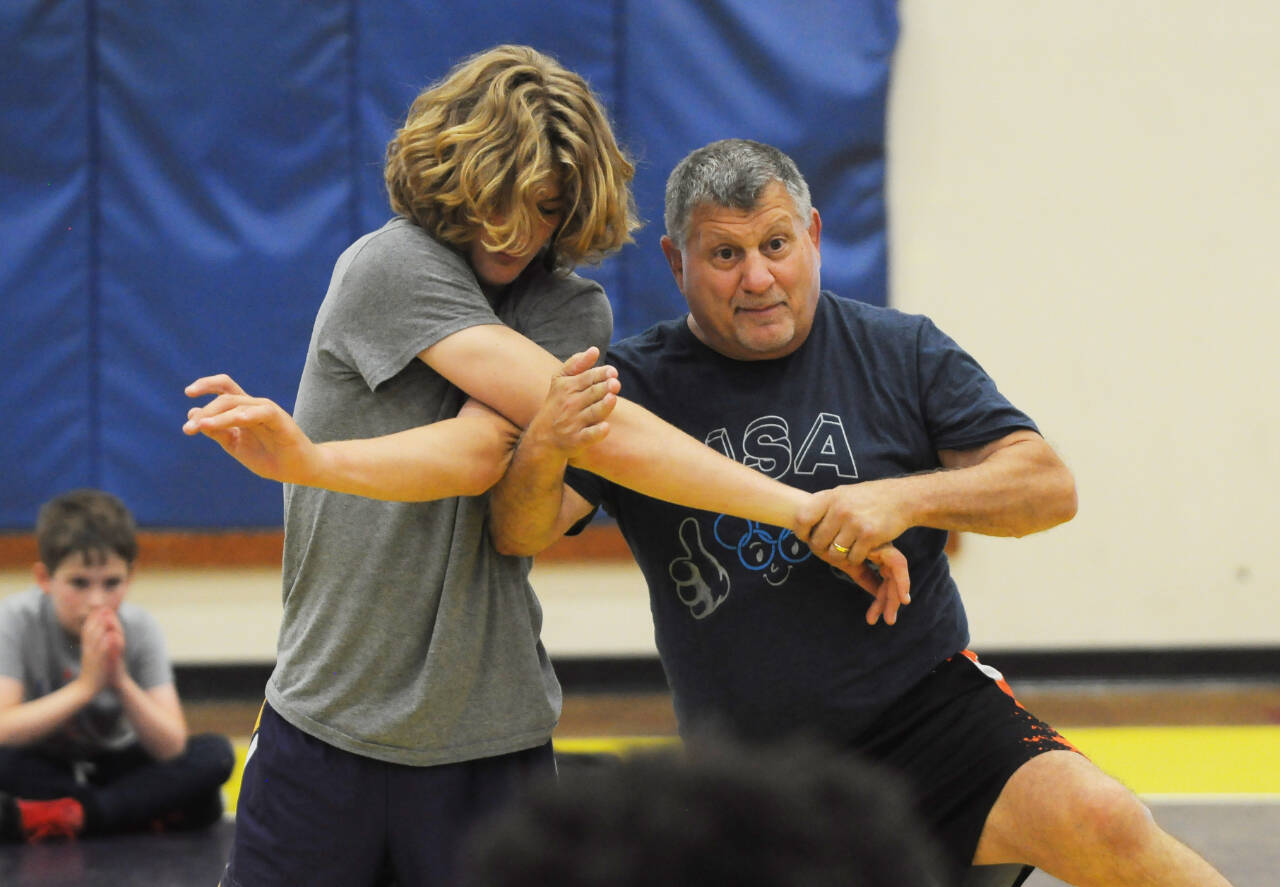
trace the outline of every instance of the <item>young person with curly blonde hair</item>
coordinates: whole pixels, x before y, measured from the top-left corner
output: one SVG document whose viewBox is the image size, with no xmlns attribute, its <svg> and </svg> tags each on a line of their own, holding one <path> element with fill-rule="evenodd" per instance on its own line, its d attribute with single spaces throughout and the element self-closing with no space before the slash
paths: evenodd
<svg viewBox="0 0 1280 887">
<path fill-rule="evenodd" d="M 503 385 L 502 331 L 560 357 L 607 344 L 611 331 L 610 307 L 600 286 L 567 272 L 575 263 L 619 249 L 637 226 L 629 189 L 633 168 L 616 143 L 604 113 L 583 79 L 533 49 L 506 45 L 467 59 L 419 95 L 387 148 L 386 181 L 395 217 L 342 252 L 317 315 L 296 399 L 296 423 L 315 441 L 399 433 L 391 445 L 421 448 L 433 462 L 415 474 L 414 502 L 384 502 L 312 487 L 286 486 L 282 621 L 276 662 L 244 772 L 234 842 L 222 887 L 373 884 L 390 875 L 400 884 L 447 883 L 461 834 L 530 774 L 554 769 L 550 737 L 559 714 L 560 688 L 538 637 L 540 613 L 526 581 L 527 562 L 497 555 L 484 534 L 485 489 L 500 477 L 517 429 L 492 411 L 464 405 L 469 393 L 486 393 L 480 373 Z M 195 382 L 192 392 L 243 395 L 225 375 Z M 243 449 L 254 437 L 229 431 Z"/>
<path fill-rule="evenodd" d="M 568 270 L 621 248 L 638 225 L 629 188 L 634 168 L 616 144 L 605 113 L 583 79 L 528 47 L 502 46 L 465 60 L 416 99 L 387 150 L 386 179 L 395 219 L 358 240 L 340 256 L 314 327 L 292 417 L 270 400 L 248 396 L 228 375 L 204 377 L 187 388 L 189 396 L 218 395 L 188 414 L 187 434 L 207 434 L 253 471 L 286 483 L 283 618 L 275 667 L 245 770 L 225 887 L 369 885 L 384 871 L 403 884 L 448 883 L 461 836 L 531 774 L 554 769 L 550 737 L 560 712 L 561 690 L 539 638 L 542 614 L 528 582 L 529 559 L 499 555 L 486 532 L 487 491 L 504 474 L 520 429 L 536 414 L 551 384 L 573 391 L 556 426 L 578 442 L 582 465 L 649 494 L 795 529 L 810 496 L 736 463 L 618 397 L 614 370 L 593 364 L 611 338 L 611 309 L 600 286 Z M 860 565 L 844 567 L 877 597 L 872 609 L 893 612 L 906 592 L 905 561 L 889 545 L 874 554 L 889 582 Z"/>
</svg>

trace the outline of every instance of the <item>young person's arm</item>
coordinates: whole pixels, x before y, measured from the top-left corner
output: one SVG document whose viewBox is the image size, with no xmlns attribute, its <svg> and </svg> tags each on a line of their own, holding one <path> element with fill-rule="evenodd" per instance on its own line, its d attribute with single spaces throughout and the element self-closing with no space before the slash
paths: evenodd
<svg viewBox="0 0 1280 887">
<path fill-rule="evenodd" d="M 142 747 L 154 758 L 161 761 L 172 759 L 185 751 L 187 728 L 175 686 L 170 682 L 143 689 L 128 671 L 126 664 L 126 638 L 118 613 L 113 610 L 100 610 L 91 615 L 85 627 L 83 646 L 88 650 L 90 633 L 95 630 L 106 632 L 111 650 L 107 660 L 106 685 L 114 689 L 121 703 L 123 714 L 132 726 Z"/>
<path fill-rule="evenodd" d="M 631 489 L 675 504 L 739 516 L 796 530 L 797 513 L 810 496 L 748 468 L 711 449 L 625 397 L 624 391 L 609 419 L 611 430 L 605 440 L 576 454 L 572 463 Z M 468 328 L 437 343 L 419 356 L 469 394 L 480 399 L 521 427 L 526 428 L 546 399 L 549 381 L 562 370 L 556 358 L 514 330 L 499 325 Z"/>
<path fill-rule="evenodd" d="M 89 704 L 96 694 L 109 685 L 114 667 L 113 658 L 123 646 L 123 637 L 112 634 L 101 620 L 89 620 L 81 632 L 81 673 L 57 690 L 35 699 L 24 701 L 24 686 L 22 681 L 8 676 L 0 677 L 0 745 L 23 746 L 31 744 L 55 732 Z"/>
<path fill-rule="evenodd" d="M 599 386 L 580 371 L 591 364 L 581 363 L 579 354 L 565 364 L 562 372 L 553 379 L 547 398 L 522 435 L 505 476 L 491 491 L 489 521 L 491 537 L 497 550 L 505 554 L 531 556 L 543 550 L 594 509 L 593 505 L 564 482 L 566 467 L 604 440 L 609 428 L 601 426 Z M 843 560 L 838 566 L 874 598 L 866 614 L 869 625 L 883 617 L 888 624 L 895 624 L 899 606 L 909 603 L 909 574 L 904 556 L 890 544 L 870 554 L 884 578 L 861 561 Z"/>
<path fill-rule="evenodd" d="M 131 723 L 141 744 L 153 758 L 162 761 L 177 757 L 185 750 L 188 729 L 175 686 L 171 682 L 144 690 L 125 672 L 113 685 L 119 695 L 125 716 Z"/>
<path fill-rule="evenodd" d="M 799 515 L 812 496 L 740 464 L 705 445 L 621 396 L 610 417 L 611 432 L 597 445 L 584 449 L 572 463 L 646 495 L 692 508 L 728 514 L 791 529 L 803 542 L 826 512 L 807 508 L 804 522 Z M 279 407 L 260 411 L 260 399 L 247 397 L 228 376 L 212 376 L 197 381 L 186 389 L 188 396 L 220 395 L 207 405 L 190 410 L 183 432 L 213 436 L 231 455 L 256 472 L 277 480 L 391 500 L 423 499 L 423 478 L 431 479 L 440 451 L 422 442 L 439 423 L 380 438 L 341 442 L 343 459 L 281 458 L 295 447 L 315 447 Z M 473 398 L 487 404 L 515 425 L 525 428 L 546 399 L 549 381 L 561 371 L 561 361 L 519 332 L 500 324 L 483 324 L 462 329 L 424 350 L 418 357 Z M 814 548 L 814 555 L 854 575 L 864 568 L 829 550 Z M 898 588 L 908 586 L 905 561 L 890 557 L 880 567 L 895 572 Z M 290 428 L 287 435 L 277 431 L 282 422 Z M 505 469 L 507 455 L 498 464 Z"/>
<path fill-rule="evenodd" d="M 534 556 L 561 537 L 574 524 L 592 511 L 594 506 L 564 483 L 565 470 L 571 460 L 605 438 L 609 429 L 601 412 L 616 405 L 617 400 L 599 392 L 605 383 L 596 383 L 585 371 L 589 354 L 572 356 L 552 382 L 544 407 L 537 412 L 519 440 L 505 476 L 491 491 L 489 524 L 494 545 L 500 553 L 521 556 Z M 615 372 L 611 372 L 607 393 L 614 395 L 619 388 Z"/>
<path fill-rule="evenodd" d="M 228 453 L 259 474 L 277 480 L 390 500 L 415 500 L 461 494 L 438 491 L 456 483 L 450 475 L 471 463 L 484 463 L 483 474 L 491 486 L 505 470 L 509 448 L 500 459 L 470 453 L 469 428 L 449 437 L 462 451 L 436 440 L 450 431 L 440 427 L 464 421 L 462 417 L 378 438 L 314 445 L 280 408 L 266 399 L 249 397 L 226 375 L 201 378 L 186 388 L 188 396 L 220 395 L 204 406 L 190 410 L 184 432 L 212 436 Z M 736 463 L 661 420 L 643 408 L 620 397 L 609 422 L 613 430 L 603 442 L 580 455 L 582 467 L 651 496 L 687 506 L 727 513 L 796 530 L 797 514 L 810 495 Z M 467 394 L 488 405 L 515 425 L 525 427 L 546 398 L 548 381 L 560 371 L 561 361 L 521 334 L 499 323 L 464 328 L 423 351 L 418 357 Z"/>
<path fill-rule="evenodd" d="M 31 744 L 54 732 L 85 707 L 97 692 L 83 675 L 51 693 L 25 702 L 23 682 L 10 677 L 0 677 L 0 746 L 23 746 Z"/>
<path fill-rule="evenodd" d="M 255 474 L 271 480 L 325 488 L 338 492 L 398 501 L 425 501 L 456 496 L 478 495 L 493 485 L 504 471 L 519 429 L 492 411 L 465 406 L 456 417 L 377 438 L 351 441 L 312 442 L 283 408 L 267 398 L 249 396 L 229 375 L 200 378 L 186 388 L 188 396 L 219 395 L 204 407 L 191 409 L 183 431 L 188 434 L 204 433 Z"/>
</svg>

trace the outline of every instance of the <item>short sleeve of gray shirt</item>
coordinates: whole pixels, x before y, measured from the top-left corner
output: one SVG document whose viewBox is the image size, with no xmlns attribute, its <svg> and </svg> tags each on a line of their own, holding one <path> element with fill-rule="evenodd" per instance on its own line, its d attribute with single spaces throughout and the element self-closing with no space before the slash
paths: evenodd
<svg viewBox="0 0 1280 887">
<path fill-rule="evenodd" d="M 371 391 L 401 372 L 420 352 L 453 333 L 473 325 L 499 322 L 463 257 L 428 237 L 423 230 L 402 219 L 398 219 L 362 238 L 342 255 L 335 269 L 331 286 L 315 326 L 316 345 L 360 375 Z"/>
</svg>

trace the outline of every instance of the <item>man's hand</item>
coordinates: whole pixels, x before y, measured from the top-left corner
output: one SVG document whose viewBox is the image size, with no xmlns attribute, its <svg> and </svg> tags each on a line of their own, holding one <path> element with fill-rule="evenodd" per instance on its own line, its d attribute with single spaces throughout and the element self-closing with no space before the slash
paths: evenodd
<svg viewBox="0 0 1280 887">
<path fill-rule="evenodd" d="M 560 373 L 552 378 L 548 395 L 524 434 L 530 444 L 556 452 L 567 462 L 607 436 L 609 429 L 606 419 L 616 406 L 620 387 L 616 369 L 610 366 L 594 366 L 600 350 L 593 346 L 584 351 L 573 355 L 564 364 Z"/>
<path fill-rule="evenodd" d="M 204 434 L 219 443 L 225 451 L 250 470 L 262 477 L 287 483 L 306 484 L 316 475 L 320 457 L 317 446 L 306 436 L 286 411 L 269 399 L 249 396 L 231 377 L 221 374 L 199 379 L 187 386 L 185 393 L 192 398 L 213 394 L 218 396 L 204 406 L 190 409 L 182 431 L 189 435 Z"/>
<path fill-rule="evenodd" d="M 910 583 L 909 570 L 905 556 L 891 543 L 911 525 L 903 515 L 883 482 L 865 482 L 854 485 L 846 485 L 815 493 L 798 514 L 797 536 L 807 543 L 816 556 L 844 572 L 876 599 L 866 613 L 868 624 L 875 624 L 882 616 L 889 625 L 895 624 L 899 607 L 910 603 Z"/>
<path fill-rule="evenodd" d="M 853 563 L 863 563 L 874 549 L 892 542 L 913 524 L 893 495 L 893 481 L 869 481 L 840 486 L 814 494 L 806 507 L 797 515 L 802 528 L 808 531 L 802 537 L 814 551 L 830 551 L 843 556 Z"/>
</svg>

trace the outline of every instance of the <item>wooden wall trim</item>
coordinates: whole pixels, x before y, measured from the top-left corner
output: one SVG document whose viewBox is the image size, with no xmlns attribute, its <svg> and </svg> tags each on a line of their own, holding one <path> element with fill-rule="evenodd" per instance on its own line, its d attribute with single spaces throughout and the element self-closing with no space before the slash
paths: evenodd
<svg viewBox="0 0 1280 887">
<path fill-rule="evenodd" d="M 277 529 L 220 531 L 139 530 L 139 566 L 146 567 L 190 568 L 207 567 L 279 567 L 282 553 L 282 531 Z M 538 557 L 540 562 L 630 562 L 631 555 L 616 525 L 610 521 L 590 525 L 579 535 L 562 539 Z M 22 569 L 30 567 L 38 558 L 37 546 L 31 533 L 0 533 L 0 569 Z"/>
</svg>

